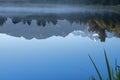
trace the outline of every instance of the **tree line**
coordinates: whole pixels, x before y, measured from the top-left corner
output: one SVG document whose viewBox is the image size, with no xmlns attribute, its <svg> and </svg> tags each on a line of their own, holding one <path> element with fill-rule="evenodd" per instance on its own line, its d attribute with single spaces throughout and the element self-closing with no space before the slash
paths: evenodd
<svg viewBox="0 0 120 80">
<path fill-rule="evenodd" d="M 116 5 L 120 4 L 120 0 L 0 0 L 0 2 L 22 2 L 35 3 L 48 3 L 61 4 L 85 4 L 89 5 L 90 4 L 94 4 L 107 5 Z"/>
</svg>

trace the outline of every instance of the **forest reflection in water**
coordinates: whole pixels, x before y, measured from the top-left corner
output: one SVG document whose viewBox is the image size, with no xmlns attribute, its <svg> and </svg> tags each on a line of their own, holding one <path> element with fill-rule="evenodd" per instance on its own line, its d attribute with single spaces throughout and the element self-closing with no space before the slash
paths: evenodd
<svg viewBox="0 0 120 80">
<path fill-rule="evenodd" d="M 16 16 L 0 16 L 0 33 L 2 33 L 10 35 L 16 37 L 23 37 L 27 39 L 31 39 L 34 38 L 39 39 L 43 39 L 48 38 L 52 36 L 60 36 L 64 37 L 71 33 L 78 34 L 80 34 L 85 33 L 82 35 L 88 37 L 92 38 L 91 37 L 99 39 L 103 42 L 105 41 L 106 37 L 111 37 L 115 36 L 116 37 L 120 37 L 120 15 L 119 13 L 111 12 L 93 12 L 95 13 L 87 12 L 82 12 L 78 13 L 62 14 L 52 14 L 28 15 L 24 16 L 20 15 Z M 34 26 L 36 25 L 37 27 Z M 29 26 L 31 27 L 26 27 Z M 92 36 L 89 36 L 90 35 Z"/>
</svg>

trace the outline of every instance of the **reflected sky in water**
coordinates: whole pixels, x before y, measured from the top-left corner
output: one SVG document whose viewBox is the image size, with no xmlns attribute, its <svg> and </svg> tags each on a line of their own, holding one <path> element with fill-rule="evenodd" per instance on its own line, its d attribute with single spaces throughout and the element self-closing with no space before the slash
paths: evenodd
<svg viewBox="0 0 120 80">
<path fill-rule="evenodd" d="M 88 57 L 88 54 L 90 54 L 95 60 L 99 68 L 101 69 L 102 73 L 105 74 L 107 73 L 103 73 L 106 69 L 105 68 L 105 63 L 103 55 L 103 50 L 106 49 L 107 53 L 108 56 L 111 63 L 114 63 L 114 59 L 117 58 L 119 62 L 120 61 L 119 58 L 120 54 L 119 56 L 120 51 L 119 49 L 120 45 L 119 40 L 118 38 L 114 38 L 108 39 L 107 40 L 104 44 L 99 41 L 96 42 L 86 37 L 86 38 L 81 37 L 79 36 L 75 36 L 72 34 L 71 34 L 65 38 L 59 37 L 52 37 L 47 39 L 41 40 L 34 39 L 30 40 L 26 40 L 23 38 L 17 38 L 4 35 L 1 34 L 0 37 L 1 37 L 0 41 L 2 46 L 0 46 L 1 53 L 0 56 L 0 64 L 1 64 L 0 68 L 1 72 L 0 71 L 1 79 L 8 80 L 24 80 L 28 79 L 32 80 L 36 79 L 35 80 L 43 79 L 41 80 L 62 80 L 60 79 L 64 80 L 68 79 L 69 80 L 88 79 L 89 75 L 96 75 L 93 67 Z M 114 64 L 112 64 L 110 65 L 114 66 Z"/>
<path fill-rule="evenodd" d="M 106 68 L 103 51 L 105 49 L 109 58 L 112 67 L 114 67 L 114 61 L 116 57 L 118 59 L 118 63 L 120 64 L 120 60 L 119 56 L 120 56 L 119 52 L 120 54 L 119 46 L 120 48 L 119 29 L 119 22 L 120 16 L 116 12 L 114 16 L 112 12 L 107 17 L 106 14 L 99 13 L 101 14 L 92 14 L 88 16 L 87 14 L 81 13 L 80 15 L 76 14 L 72 16 L 70 15 L 72 14 L 56 15 L 54 13 L 54 17 L 48 15 L 38 16 L 13 16 L 8 17 L 4 16 L 0 16 L 0 25 L 1 23 L 0 32 L 0 44 L 1 42 L 0 49 L 1 53 L 0 54 L 0 79 L 3 80 L 86 80 L 90 77 L 89 76 L 93 75 L 97 78 L 97 75 L 92 64 L 89 59 L 88 54 L 89 54 L 94 58 L 96 63 L 103 74 L 104 78 L 107 74 Z"/>
</svg>

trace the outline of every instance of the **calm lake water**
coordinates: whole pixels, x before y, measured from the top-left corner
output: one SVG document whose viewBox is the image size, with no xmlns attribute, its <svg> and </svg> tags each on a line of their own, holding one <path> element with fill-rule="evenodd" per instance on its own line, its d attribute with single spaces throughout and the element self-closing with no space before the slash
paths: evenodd
<svg viewBox="0 0 120 80">
<path fill-rule="evenodd" d="M 98 77 L 94 68 L 88 56 L 90 54 L 93 58 L 96 64 L 100 70 L 105 79 L 107 75 L 107 71 L 105 63 L 104 54 L 104 49 L 106 50 L 110 63 L 111 67 L 115 68 L 115 58 L 117 58 L 118 62 L 119 65 L 120 63 L 120 14 L 112 11 L 110 10 L 101 9 L 97 10 L 97 9 L 84 8 L 80 7 L 81 8 L 71 7 L 64 7 L 60 8 L 60 7 L 53 8 L 43 7 L 45 8 L 37 7 L 7 7 L 4 6 L 0 7 L 0 44 L 1 42 L 0 49 L 0 80 L 88 80 L 89 77 L 93 75 L 94 77 L 98 79 Z"/>
</svg>

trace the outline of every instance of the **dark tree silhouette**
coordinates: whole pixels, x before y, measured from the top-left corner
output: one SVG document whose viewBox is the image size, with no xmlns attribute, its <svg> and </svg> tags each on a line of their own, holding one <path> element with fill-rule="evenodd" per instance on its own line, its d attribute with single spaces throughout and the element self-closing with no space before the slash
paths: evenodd
<svg viewBox="0 0 120 80">
<path fill-rule="evenodd" d="M 21 23 L 21 18 L 17 17 L 13 17 L 15 18 L 12 18 L 12 22 L 15 24 L 19 23 L 20 21 Z"/>
<path fill-rule="evenodd" d="M 5 17 L 0 17 L 0 26 L 4 26 L 3 25 L 7 20 L 7 18 Z"/>
</svg>

